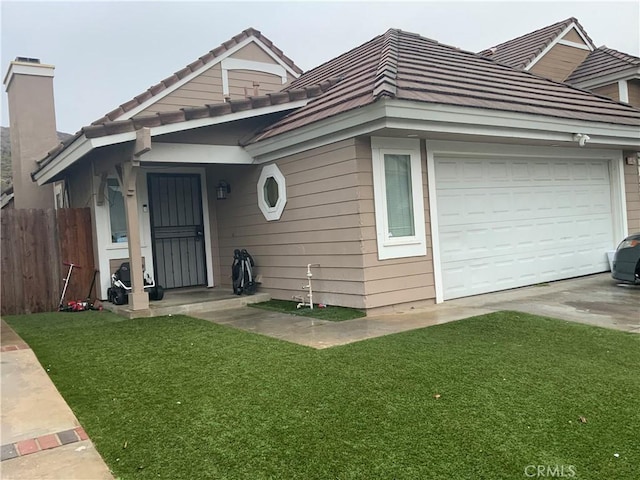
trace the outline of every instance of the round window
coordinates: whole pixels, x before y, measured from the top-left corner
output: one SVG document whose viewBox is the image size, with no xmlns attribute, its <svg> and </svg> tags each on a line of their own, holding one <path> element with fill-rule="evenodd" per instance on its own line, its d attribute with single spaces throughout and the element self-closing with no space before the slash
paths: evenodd
<svg viewBox="0 0 640 480">
<path fill-rule="evenodd" d="M 275 208 L 279 197 L 278 184 L 274 177 L 268 177 L 265 182 L 264 187 L 264 199 L 267 204 L 270 208 Z"/>
</svg>

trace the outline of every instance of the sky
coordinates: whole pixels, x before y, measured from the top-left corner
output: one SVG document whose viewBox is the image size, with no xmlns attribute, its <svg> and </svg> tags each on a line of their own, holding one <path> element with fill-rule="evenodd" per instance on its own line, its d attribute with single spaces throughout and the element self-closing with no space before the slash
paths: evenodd
<svg viewBox="0 0 640 480">
<path fill-rule="evenodd" d="M 39 58 L 44 63 L 55 65 L 54 87 L 58 130 L 72 134 L 249 27 L 259 30 L 300 67 L 308 70 L 349 50 L 392 28 L 398 28 L 470 51 L 478 51 L 570 17 L 576 17 L 597 46 L 604 45 L 640 57 L 640 1 L 536 1 L 488 2 L 484 1 L 396 2 L 348 1 L 228 2 L 111 1 L 39 2 L 0 0 L 1 47 L 0 61 L 3 79 L 11 60 L 18 56 Z M 0 124 L 8 127 L 7 98 L 3 88 Z"/>
</svg>

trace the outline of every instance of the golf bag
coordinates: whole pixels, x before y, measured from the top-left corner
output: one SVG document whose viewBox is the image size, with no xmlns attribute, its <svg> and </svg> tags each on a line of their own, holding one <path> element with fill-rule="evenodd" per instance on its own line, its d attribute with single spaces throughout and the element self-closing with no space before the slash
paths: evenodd
<svg viewBox="0 0 640 480">
<path fill-rule="evenodd" d="M 236 249 L 234 252 L 234 258 L 232 266 L 232 270 L 233 290 L 234 294 L 239 295 L 245 293 L 250 295 L 255 293 L 257 287 L 253 275 L 254 260 L 253 259 L 246 249 Z"/>
<path fill-rule="evenodd" d="M 122 305 L 128 302 L 127 292 L 132 290 L 131 284 L 130 267 L 129 262 L 124 262 L 116 272 L 112 276 L 112 285 L 107 292 L 108 300 L 117 305 Z M 162 286 L 156 284 L 149 274 L 143 271 L 144 289 L 149 295 L 149 300 L 162 300 L 164 294 L 164 290 Z"/>
</svg>

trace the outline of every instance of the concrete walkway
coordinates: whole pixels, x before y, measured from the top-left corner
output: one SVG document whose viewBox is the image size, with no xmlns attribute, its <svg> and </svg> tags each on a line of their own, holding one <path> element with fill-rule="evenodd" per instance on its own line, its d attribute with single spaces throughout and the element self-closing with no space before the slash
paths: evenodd
<svg viewBox="0 0 640 480">
<path fill-rule="evenodd" d="M 362 340 L 444 323 L 503 310 L 512 310 L 640 334 L 640 286 L 618 286 L 607 273 L 590 276 L 449 301 L 439 304 L 382 315 L 372 316 L 341 322 L 326 321 L 250 308 L 213 312 L 190 313 L 191 316 L 319 349 L 346 344 Z"/>
<path fill-rule="evenodd" d="M 72 412 L 29 347 L 5 322 L 1 320 L 1 380 L 2 384 L 1 451 L 0 475 L 3 480 L 63 479 L 114 480 L 112 475 Z"/>
</svg>

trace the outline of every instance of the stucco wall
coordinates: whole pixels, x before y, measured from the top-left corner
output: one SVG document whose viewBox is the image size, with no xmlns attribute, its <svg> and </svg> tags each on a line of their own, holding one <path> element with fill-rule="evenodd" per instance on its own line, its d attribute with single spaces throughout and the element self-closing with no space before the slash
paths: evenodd
<svg viewBox="0 0 640 480">
<path fill-rule="evenodd" d="M 619 101 L 619 90 L 617 82 L 612 84 L 599 87 L 591 89 L 596 94 L 608 97 L 614 100 Z"/>
<path fill-rule="evenodd" d="M 640 108 L 640 80 L 629 80 L 627 83 L 628 91 L 629 103 L 635 107 Z"/>
<path fill-rule="evenodd" d="M 623 152 L 625 157 L 635 158 L 636 164 L 628 165 L 624 164 L 625 191 L 627 211 L 627 215 L 628 229 L 629 233 L 635 233 L 640 232 L 640 172 L 638 164 L 638 156 L 636 152 L 627 152 Z"/>
<path fill-rule="evenodd" d="M 291 299 L 293 295 L 305 294 L 301 288 L 306 282 L 306 266 L 310 263 L 319 263 L 321 267 L 313 268 L 314 302 L 361 308 L 365 307 L 365 293 L 362 248 L 362 224 L 370 225 L 373 219 L 368 200 L 362 200 L 359 185 L 361 175 L 356 157 L 356 141 L 349 139 L 281 159 L 276 162 L 286 181 L 287 203 L 281 218 L 275 221 L 266 221 L 257 204 L 257 183 L 262 165 L 229 167 L 218 172 L 232 185 L 232 191 L 227 200 L 217 202 L 218 234 L 224 285 L 230 286 L 230 268 L 234 248 L 247 248 L 257 262 L 256 273 L 262 276 L 261 290 L 271 293 L 274 298 Z"/>
<path fill-rule="evenodd" d="M 435 298 L 435 286 L 430 232 L 429 203 L 427 182 L 426 153 L 423 140 L 421 143 L 421 156 L 425 230 L 427 234 L 427 255 L 423 256 L 393 259 L 379 260 L 377 248 L 371 152 L 370 139 L 364 139 L 357 142 L 357 159 L 360 173 L 360 194 L 363 202 L 362 217 L 363 254 L 365 285 L 365 305 L 368 310 L 393 305 L 428 301 Z"/>
<path fill-rule="evenodd" d="M 221 65 L 218 63 L 137 114 L 135 117 L 150 115 L 154 113 L 178 110 L 183 107 L 196 107 L 208 104 L 224 102 L 222 71 Z M 254 95 L 253 88 L 254 81 L 259 84 L 258 91 L 259 95 L 281 90 L 285 85 L 279 76 L 257 71 L 232 70 L 228 71 L 229 88 L 229 96 L 233 99 L 239 99 L 246 98 L 245 87 L 249 96 Z M 254 43 L 249 43 L 228 58 L 240 59 L 277 65 L 276 61 Z M 291 80 L 290 76 L 287 76 L 288 84 Z"/>
<path fill-rule="evenodd" d="M 564 81 L 578 65 L 583 62 L 590 52 L 586 50 L 560 44 L 556 44 L 551 50 L 530 69 L 530 72 L 549 78 L 556 81 Z"/>
</svg>

